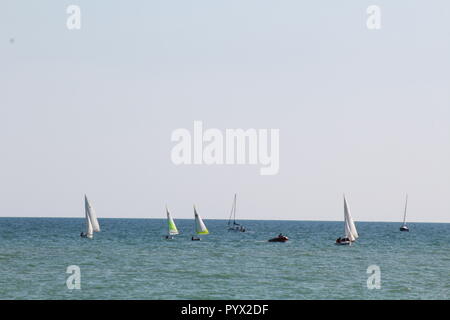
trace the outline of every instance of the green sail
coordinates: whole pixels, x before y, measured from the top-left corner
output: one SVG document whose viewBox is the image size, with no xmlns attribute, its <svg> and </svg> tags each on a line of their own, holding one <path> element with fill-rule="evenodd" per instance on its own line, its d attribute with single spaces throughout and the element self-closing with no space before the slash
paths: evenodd
<svg viewBox="0 0 450 320">
<path fill-rule="evenodd" d="M 168 222 L 169 231 L 169 235 L 178 235 L 179 233 L 174 221 L 166 207 L 166 209 Z"/>
</svg>

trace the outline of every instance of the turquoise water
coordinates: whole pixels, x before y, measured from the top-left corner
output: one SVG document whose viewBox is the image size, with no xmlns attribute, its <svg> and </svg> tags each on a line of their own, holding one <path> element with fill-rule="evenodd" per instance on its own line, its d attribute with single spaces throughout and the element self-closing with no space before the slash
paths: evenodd
<svg viewBox="0 0 450 320">
<path fill-rule="evenodd" d="M 354 246 L 336 246 L 333 241 L 343 233 L 343 222 L 243 221 L 249 232 L 239 233 L 227 231 L 226 221 L 204 220 L 211 233 L 195 243 L 190 240 L 193 220 L 176 220 L 178 228 L 184 233 L 169 241 L 163 239 L 167 220 L 151 219 L 99 219 L 102 230 L 93 240 L 82 239 L 78 236 L 84 229 L 84 219 L 22 218 L 0 218 L 0 299 L 450 299 L 450 224 L 433 224 L 411 223 L 409 233 L 398 232 L 400 223 L 356 223 L 360 237 Z M 66 285 L 68 265 L 78 265 L 81 271 L 81 290 L 69 290 Z M 371 265 L 379 265 L 381 272 L 381 289 L 367 289 L 367 268 Z M 266 241 L 281 232 L 291 239 L 286 243 L 270 243 Z"/>
</svg>

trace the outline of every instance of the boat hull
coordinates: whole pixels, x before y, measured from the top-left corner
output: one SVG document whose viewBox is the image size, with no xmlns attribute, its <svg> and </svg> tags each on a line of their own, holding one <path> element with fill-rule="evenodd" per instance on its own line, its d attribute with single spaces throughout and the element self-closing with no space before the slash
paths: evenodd
<svg viewBox="0 0 450 320">
<path fill-rule="evenodd" d="M 354 240 L 353 241 L 348 238 L 338 238 L 335 242 L 336 245 L 351 245 Z"/>
<path fill-rule="evenodd" d="M 340 242 L 335 242 L 336 245 L 351 245 L 352 242 L 350 241 L 344 241 Z"/>
<path fill-rule="evenodd" d="M 278 237 L 274 238 L 271 239 L 267 241 L 269 242 L 285 242 L 289 240 L 288 237 Z"/>
</svg>

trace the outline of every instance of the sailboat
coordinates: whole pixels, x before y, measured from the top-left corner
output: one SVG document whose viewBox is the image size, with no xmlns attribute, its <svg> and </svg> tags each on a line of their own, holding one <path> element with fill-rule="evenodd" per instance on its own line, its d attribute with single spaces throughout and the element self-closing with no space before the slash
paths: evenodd
<svg viewBox="0 0 450 320">
<path fill-rule="evenodd" d="M 343 245 L 351 245 L 352 242 L 356 241 L 356 240 L 359 236 L 356 229 L 354 222 L 350 213 L 349 207 L 345 197 L 345 194 L 344 197 L 344 223 L 345 237 L 343 238 L 339 238 L 336 240 L 336 244 Z"/>
<path fill-rule="evenodd" d="M 209 234 L 209 232 L 199 214 L 197 213 L 195 205 L 194 206 L 195 224 L 195 232 L 199 235 L 205 235 Z M 197 237 L 192 237 L 191 240 L 196 241 L 194 240 L 199 240 L 201 239 Z"/>
<path fill-rule="evenodd" d="M 87 238 L 92 239 L 93 237 L 93 232 L 100 232 L 100 228 L 95 211 L 91 205 L 86 195 L 85 196 L 85 210 L 86 226 L 87 228 L 86 233 L 82 232 L 80 236 L 84 238 Z"/>
<path fill-rule="evenodd" d="M 235 194 L 233 203 L 231 211 L 229 220 L 228 221 L 228 230 L 231 231 L 236 231 L 245 232 L 245 228 L 241 225 L 238 222 L 237 224 L 235 219 L 236 215 L 236 201 L 237 195 Z M 233 222 L 232 220 L 233 217 Z"/>
<path fill-rule="evenodd" d="M 408 199 L 408 195 L 406 195 L 406 199 L 404 213 L 403 223 L 401 227 L 400 226 L 400 231 L 404 231 L 409 232 L 409 229 L 407 225 L 406 224 L 406 217 L 407 209 Z"/>
<path fill-rule="evenodd" d="M 178 230 L 172 217 L 166 206 L 167 219 L 168 223 L 168 234 L 166 237 L 166 239 L 173 239 L 173 236 L 179 234 Z"/>
</svg>

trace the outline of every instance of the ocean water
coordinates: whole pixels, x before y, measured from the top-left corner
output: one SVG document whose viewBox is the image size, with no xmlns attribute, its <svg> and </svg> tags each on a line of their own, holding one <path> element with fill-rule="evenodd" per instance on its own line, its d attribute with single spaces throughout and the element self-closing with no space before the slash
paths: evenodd
<svg viewBox="0 0 450 320">
<path fill-rule="evenodd" d="M 399 223 L 356 223 L 360 237 L 353 246 L 336 246 L 333 241 L 343 233 L 343 222 L 263 221 L 242 221 L 249 231 L 242 233 L 226 231 L 226 221 L 204 220 L 211 234 L 202 237 L 202 241 L 191 241 L 194 220 L 175 220 L 181 233 L 170 241 L 163 239 L 166 231 L 166 219 L 99 219 L 102 230 L 93 240 L 79 238 L 79 233 L 84 230 L 84 219 L 58 218 L 0 218 L 0 299 L 450 299 L 450 224 L 434 224 L 410 223 L 410 233 L 399 232 Z M 66 272 L 69 265 L 79 266 L 81 275 L 81 289 L 69 290 L 65 282 L 70 275 Z M 381 289 L 367 289 L 367 279 L 371 276 L 366 271 L 371 264 L 380 267 Z M 286 243 L 270 243 L 266 241 L 282 232 L 291 239 Z"/>
</svg>

